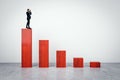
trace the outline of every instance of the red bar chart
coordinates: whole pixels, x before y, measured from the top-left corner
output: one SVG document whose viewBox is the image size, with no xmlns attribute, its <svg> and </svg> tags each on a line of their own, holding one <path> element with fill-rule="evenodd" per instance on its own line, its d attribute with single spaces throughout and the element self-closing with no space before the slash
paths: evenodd
<svg viewBox="0 0 120 80">
<path fill-rule="evenodd" d="M 57 67 L 61 68 L 66 67 L 66 51 L 64 50 L 57 50 L 56 53 L 56 67 Z"/>
<path fill-rule="evenodd" d="M 21 31 L 22 35 L 21 33 L 22 36 L 21 39 L 22 37 L 21 42 L 21 64 L 22 68 L 32 67 L 32 29 L 22 29 Z M 39 67 L 42 68 L 48 68 L 49 66 L 49 40 L 39 40 L 39 45 L 38 43 L 39 47 L 38 45 L 39 53 L 38 52 L 39 56 L 38 54 L 39 61 Z M 66 50 L 57 50 L 56 53 L 56 67 L 59 68 L 65 68 L 66 66 Z M 83 57 L 74 57 L 73 60 L 73 67 L 76 68 L 83 68 L 84 66 L 84 61 Z M 91 65 L 88 67 L 93 68 L 99 68 L 101 67 L 101 63 L 97 61 L 92 61 L 88 64 Z"/>
<path fill-rule="evenodd" d="M 26 29 L 22 29 L 22 45 L 21 43 L 22 47 L 21 45 L 22 50 L 21 53 L 22 51 L 21 57 L 22 55 L 22 60 L 21 58 L 22 62 L 22 67 L 32 67 L 32 30 L 28 29 L 30 30 Z"/>
<path fill-rule="evenodd" d="M 49 41 L 47 40 L 39 40 L 39 67 L 49 67 Z"/>
<path fill-rule="evenodd" d="M 78 68 L 83 68 L 84 64 L 83 62 L 83 58 L 81 57 L 75 57 L 77 58 L 73 58 L 73 67 Z"/>
</svg>

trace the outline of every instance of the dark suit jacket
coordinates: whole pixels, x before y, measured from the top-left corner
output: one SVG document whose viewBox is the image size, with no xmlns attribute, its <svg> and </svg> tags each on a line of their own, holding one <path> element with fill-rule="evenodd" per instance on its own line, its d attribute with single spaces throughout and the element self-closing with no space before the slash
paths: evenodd
<svg viewBox="0 0 120 80">
<path fill-rule="evenodd" d="M 27 19 L 31 19 L 31 14 L 33 13 L 29 12 L 27 12 L 26 11 Z"/>
</svg>

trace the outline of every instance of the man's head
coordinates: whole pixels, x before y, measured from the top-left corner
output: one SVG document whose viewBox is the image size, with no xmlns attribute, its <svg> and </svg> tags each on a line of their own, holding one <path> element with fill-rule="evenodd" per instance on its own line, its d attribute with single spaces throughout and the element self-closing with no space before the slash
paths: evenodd
<svg viewBox="0 0 120 80">
<path fill-rule="evenodd" d="M 29 10 L 31 9 L 27 9 L 27 12 L 31 11 Z"/>
</svg>

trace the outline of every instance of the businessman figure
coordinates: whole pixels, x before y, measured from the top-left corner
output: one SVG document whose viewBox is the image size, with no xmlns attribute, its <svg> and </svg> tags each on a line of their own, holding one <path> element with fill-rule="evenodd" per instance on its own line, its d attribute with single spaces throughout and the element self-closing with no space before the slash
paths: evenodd
<svg viewBox="0 0 120 80">
<path fill-rule="evenodd" d="M 27 20 L 26 27 L 27 29 L 31 29 L 30 26 L 30 21 L 32 13 L 30 9 L 27 9 L 26 16 L 27 14 Z"/>
</svg>

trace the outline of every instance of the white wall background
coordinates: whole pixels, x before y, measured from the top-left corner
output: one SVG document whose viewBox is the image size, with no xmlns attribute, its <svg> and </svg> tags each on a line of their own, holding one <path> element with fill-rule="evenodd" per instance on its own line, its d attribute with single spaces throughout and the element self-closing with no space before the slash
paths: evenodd
<svg viewBox="0 0 120 80">
<path fill-rule="evenodd" d="M 120 0 L 0 0 L 0 62 L 11 62 L 21 62 L 21 28 L 24 28 L 26 24 L 26 15 L 25 13 L 27 8 L 31 8 L 32 12 L 31 26 L 33 30 L 33 62 L 38 62 L 38 40 L 41 39 L 49 39 L 50 41 L 50 62 L 55 62 L 56 54 L 56 50 L 59 49 L 63 49 L 67 50 L 67 62 L 72 62 L 73 57 L 84 57 L 86 63 L 92 60 L 94 60 L 104 62 L 120 62 Z"/>
</svg>

